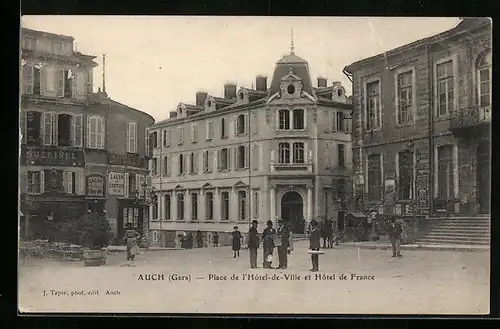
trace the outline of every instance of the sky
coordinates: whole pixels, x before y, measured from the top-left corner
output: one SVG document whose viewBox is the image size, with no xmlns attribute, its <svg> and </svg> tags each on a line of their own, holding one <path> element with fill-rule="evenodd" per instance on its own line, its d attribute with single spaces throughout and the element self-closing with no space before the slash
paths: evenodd
<svg viewBox="0 0 500 329">
<path fill-rule="evenodd" d="M 150 114 L 158 121 L 166 119 L 180 102 L 194 104 L 196 91 L 204 91 L 214 96 L 222 97 L 224 83 L 235 82 L 240 87 L 253 87 L 256 75 L 266 75 L 270 84 L 275 63 L 290 51 L 292 28 L 295 54 L 308 61 L 314 86 L 318 76 L 327 77 L 329 86 L 334 81 L 341 81 L 349 96 L 351 92 L 351 83 L 342 72 L 343 68 L 353 62 L 450 29 L 459 23 L 459 18 L 355 17 L 279 17 L 175 16 L 22 16 L 21 27 L 72 36 L 75 40 L 74 49 L 82 53 L 97 56 L 95 61 L 100 65 L 94 69 L 94 90 L 102 86 L 102 55 L 106 53 L 106 92 L 112 99 Z"/>
</svg>

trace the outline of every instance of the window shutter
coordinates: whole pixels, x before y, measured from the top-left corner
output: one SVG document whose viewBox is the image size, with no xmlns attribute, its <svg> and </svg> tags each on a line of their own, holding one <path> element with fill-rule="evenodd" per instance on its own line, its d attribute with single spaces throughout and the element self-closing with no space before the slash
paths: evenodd
<svg viewBox="0 0 500 329">
<path fill-rule="evenodd" d="M 28 94 L 32 94 L 33 92 L 33 76 L 34 78 L 33 70 L 33 66 L 31 65 L 26 65 L 23 67 L 24 79 L 23 78 L 24 86 L 24 93 Z"/>
<path fill-rule="evenodd" d="M 129 187 L 130 189 L 129 182 L 129 173 L 125 173 L 124 178 L 124 197 L 127 198 L 129 197 Z"/>
<path fill-rule="evenodd" d="M 198 165 L 199 159 L 198 152 L 194 152 L 193 161 L 194 161 L 193 166 L 193 173 L 195 173 L 195 175 L 198 171 Z"/>
<path fill-rule="evenodd" d="M 208 168 L 209 171 L 212 171 L 213 165 L 213 159 L 212 152 L 211 154 L 208 150 L 207 152 L 207 156 Z"/>
<path fill-rule="evenodd" d="M 52 126 L 53 128 L 52 121 L 52 112 L 43 112 L 42 115 L 41 125 L 42 125 L 41 130 L 43 135 L 42 138 L 43 145 L 52 145 L 52 139 L 53 135 Z M 49 128 L 49 131 L 47 131 L 47 128 Z"/>
<path fill-rule="evenodd" d="M 55 91 L 55 85 L 56 81 L 55 68 L 51 67 L 45 67 L 45 90 L 52 92 Z"/>
<path fill-rule="evenodd" d="M 136 185 L 135 184 L 138 195 L 136 197 L 142 196 L 142 188 L 141 184 L 140 175 L 138 174 L 135 175 Z M 135 193 L 136 191 L 131 191 Z"/>
<path fill-rule="evenodd" d="M 91 115 L 87 116 L 86 132 L 87 140 L 87 147 L 90 148 L 91 146 L 91 129 L 92 131 L 91 122 Z"/>
<path fill-rule="evenodd" d="M 45 177 L 44 173 L 45 174 L 44 170 L 41 170 L 40 173 L 40 193 L 44 194 L 43 193 L 45 192 L 44 188 L 45 184 Z"/>
<path fill-rule="evenodd" d="M 75 124 L 74 146 L 77 147 L 82 147 L 83 133 L 82 135 L 83 127 L 83 114 L 79 114 L 72 117 Z"/>
<path fill-rule="evenodd" d="M 244 129 L 245 133 L 249 133 L 249 115 L 247 114 L 245 114 L 244 119 L 245 117 L 244 125 Z"/>
<path fill-rule="evenodd" d="M 145 153 L 147 156 L 151 155 L 149 153 L 149 135 L 148 130 L 146 127 L 145 134 Z"/>
<path fill-rule="evenodd" d="M 221 169 L 221 150 L 217 150 L 216 157 L 216 167 L 219 172 Z"/>
<path fill-rule="evenodd" d="M 166 160 L 167 164 L 166 165 L 167 167 L 166 174 L 169 175 L 171 174 L 171 156 L 168 156 Z"/>
<path fill-rule="evenodd" d="M 182 171 L 185 172 L 187 171 L 187 158 L 188 158 L 187 154 L 184 154 L 183 159 L 183 163 L 182 165 L 184 170 Z"/>
<path fill-rule="evenodd" d="M 250 149 L 248 145 L 246 145 L 245 148 L 245 165 L 244 163 L 245 168 L 249 168 L 250 153 Z"/>
<path fill-rule="evenodd" d="M 76 73 L 72 70 L 70 71 L 71 77 L 70 75 L 71 80 L 72 96 L 73 97 L 75 97 L 77 94 L 77 77 Z"/>
<path fill-rule="evenodd" d="M 232 123 L 233 135 L 236 136 L 237 136 L 238 132 L 237 127 L 238 129 L 237 124 L 238 122 L 237 117 L 237 116 L 234 116 L 233 119 Z"/>
<path fill-rule="evenodd" d="M 44 66 L 40 68 L 40 74 L 39 78 L 40 86 L 40 91 L 42 95 L 46 89 L 46 82 L 47 68 L 48 67 Z"/>
<path fill-rule="evenodd" d="M 131 153 L 131 123 L 129 123 L 127 128 L 126 131 L 126 138 L 127 144 L 126 151 L 129 153 Z"/>
<path fill-rule="evenodd" d="M 52 128 L 53 136 L 52 141 L 53 141 L 52 145 L 58 146 L 58 115 L 56 112 L 52 112 Z"/>
<path fill-rule="evenodd" d="M 191 166 L 192 159 L 191 158 L 192 153 L 189 153 L 189 155 L 187 161 L 187 165 L 188 163 L 187 169 L 188 173 L 192 173 Z"/>
<path fill-rule="evenodd" d="M 65 71 L 60 69 L 60 70 L 57 71 L 57 96 L 59 97 L 63 97 L 64 95 L 64 87 Z"/>
<path fill-rule="evenodd" d="M 233 153 L 231 148 L 228 148 L 227 151 L 227 170 L 231 170 L 232 168 L 232 157 L 231 157 Z M 235 151 L 234 153 L 236 153 Z"/>
<path fill-rule="evenodd" d="M 100 145 L 98 146 L 100 149 L 104 149 L 105 145 L 105 135 L 106 137 L 105 128 L 105 120 L 102 116 L 99 121 L 100 121 L 101 126 L 101 130 Z"/>
</svg>

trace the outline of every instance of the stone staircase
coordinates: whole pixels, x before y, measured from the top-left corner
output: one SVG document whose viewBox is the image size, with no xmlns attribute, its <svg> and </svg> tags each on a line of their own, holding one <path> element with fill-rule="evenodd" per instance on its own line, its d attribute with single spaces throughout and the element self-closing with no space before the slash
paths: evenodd
<svg viewBox="0 0 500 329">
<path fill-rule="evenodd" d="M 456 217 L 434 218 L 428 220 L 436 222 L 422 238 L 416 240 L 416 244 L 434 244 L 453 245 L 457 244 L 464 245 L 490 245 L 490 216 L 484 216 L 480 217 Z"/>
</svg>

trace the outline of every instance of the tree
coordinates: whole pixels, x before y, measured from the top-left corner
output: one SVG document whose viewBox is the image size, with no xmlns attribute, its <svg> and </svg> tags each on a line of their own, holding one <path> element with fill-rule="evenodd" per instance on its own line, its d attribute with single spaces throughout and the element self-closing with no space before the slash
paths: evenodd
<svg viewBox="0 0 500 329">
<path fill-rule="evenodd" d="M 78 237 L 82 245 L 93 250 L 97 250 L 109 245 L 111 238 L 111 228 L 104 214 L 99 214 L 95 212 L 84 214 L 77 219 L 76 225 L 72 225 L 75 233 Z"/>
</svg>

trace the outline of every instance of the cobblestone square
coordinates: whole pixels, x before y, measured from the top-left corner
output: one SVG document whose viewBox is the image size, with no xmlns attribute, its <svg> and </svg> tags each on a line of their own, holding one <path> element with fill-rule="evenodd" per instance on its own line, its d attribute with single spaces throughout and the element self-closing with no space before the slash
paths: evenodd
<svg viewBox="0 0 500 329">
<path fill-rule="evenodd" d="M 97 267 L 84 267 L 82 262 L 66 263 L 44 260 L 21 260 L 19 271 L 19 309 L 24 312 L 100 312 L 191 313 L 317 313 L 340 314 L 485 314 L 489 312 L 489 252 L 413 251 L 405 252 L 402 259 L 392 259 L 390 251 L 358 249 L 327 249 L 320 259 L 320 271 L 308 280 L 310 261 L 305 240 L 296 244 L 294 251 L 289 258 L 289 266 L 287 270 L 250 269 L 248 250 L 242 250 L 239 258 L 234 259 L 230 248 L 209 248 L 186 250 L 145 251 L 132 263 L 126 262 L 124 251 L 108 255 L 108 265 Z M 259 249 L 258 263 L 261 268 L 262 249 Z M 231 280 L 231 276 L 238 276 L 238 280 Z M 342 273 L 346 276 L 346 280 L 341 280 Z"/>
</svg>

